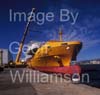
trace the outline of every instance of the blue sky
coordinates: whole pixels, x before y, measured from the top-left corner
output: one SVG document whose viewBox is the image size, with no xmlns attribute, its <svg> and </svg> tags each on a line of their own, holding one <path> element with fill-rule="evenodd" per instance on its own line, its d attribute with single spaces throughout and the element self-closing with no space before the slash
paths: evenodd
<svg viewBox="0 0 100 95">
<path fill-rule="evenodd" d="M 9 9 L 11 9 L 15 12 L 26 12 L 26 13 L 30 12 L 33 7 L 37 8 L 36 9 L 36 12 L 41 11 L 46 13 L 49 12 L 53 12 L 55 15 L 55 19 L 52 23 L 48 22 L 46 22 L 42 25 L 41 26 L 36 24 L 32 22 L 30 28 L 29 32 L 30 32 L 27 36 L 26 42 L 24 43 L 28 43 L 30 40 L 41 41 L 45 41 L 53 39 L 57 39 L 58 35 L 58 31 L 59 27 L 62 27 L 63 29 L 63 40 L 66 41 L 71 41 L 75 40 L 82 41 L 83 43 L 83 47 L 81 51 L 78 56 L 78 60 L 86 60 L 91 59 L 100 58 L 100 0 L 59 0 L 27 0 L 23 1 L 19 0 L 2 0 L 0 3 L 0 27 L 0 48 L 8 48 L 10 43 L 14 41 L 20 41 L 21 39 L 25 28 L 26 22 L 22 21 L 20 22 L 18 21 L 14 22 L 10 22 L 9 19 Z M 62 9 L 67 9 L 75 13 L 76 12 L 80 13 L 76 23 L 73 25 L 70 24 L 70 22 L 65 22 L 63 23 L 58 20 L 59 18 L 59 10 Z M 34 31 L 35 29 L 35 33 Z"/>
</svg>

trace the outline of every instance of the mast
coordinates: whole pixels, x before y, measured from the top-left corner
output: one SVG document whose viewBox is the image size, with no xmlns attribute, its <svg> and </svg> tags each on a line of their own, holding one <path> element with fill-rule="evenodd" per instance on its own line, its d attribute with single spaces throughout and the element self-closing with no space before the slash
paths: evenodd
<svg viewBox="0 0 100 95">
<path fill-rule="evenodd" d="M 61 27 L 59 30 L 59 40 L 62 41 L 62 35 L 63 33 Z"/>
</svg>

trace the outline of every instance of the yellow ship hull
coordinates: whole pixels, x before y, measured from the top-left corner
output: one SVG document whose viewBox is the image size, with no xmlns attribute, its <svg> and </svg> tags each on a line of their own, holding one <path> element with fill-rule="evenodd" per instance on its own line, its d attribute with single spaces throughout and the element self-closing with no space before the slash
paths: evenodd
<svg viewBox="0 0 100 95">
<path fill-rule="evenodd" d="M 80 50 L 82 46 L 82 43 L 77 41 L 68 42 L 54 41 L 48 41 L 48 42 L 44 44 L 44 45 L 39 48 L 35 54 L 36 55 L 31 56 L 33 57 L 28 60 L 27 61 L 29 67 L 31 68 L 35 68 L 39 67 L 42 68 L 47 67 L 45 68 L 56 67 L 64 67 L 68 66 L 67 67 L 71 65 L 71 61 L 76 59 L 77 55 Z M 52 69 L 51 70 L 52 72 Z"/>
</svg>

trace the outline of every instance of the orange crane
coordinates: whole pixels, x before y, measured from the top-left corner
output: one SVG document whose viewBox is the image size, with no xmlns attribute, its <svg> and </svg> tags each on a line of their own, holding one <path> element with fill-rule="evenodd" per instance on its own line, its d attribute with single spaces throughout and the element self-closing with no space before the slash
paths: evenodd
<svg viewBox="0 0 100 95">
<path fill-rule="evenodd" d="M 28 32 L 31 21 L 33 12 L 34 12 L 35 8 L 32 8 L 31 14 L 28 21 L 26 25 L 25 31 L 23 36 L 19 47 L 18 54 L 17 54 L 15 62 L 14 62 L 16 66 L 18 65 L 22 65 L 22 62 L 20 60 L 21 55 L 24 43 Z"/>
</svg>

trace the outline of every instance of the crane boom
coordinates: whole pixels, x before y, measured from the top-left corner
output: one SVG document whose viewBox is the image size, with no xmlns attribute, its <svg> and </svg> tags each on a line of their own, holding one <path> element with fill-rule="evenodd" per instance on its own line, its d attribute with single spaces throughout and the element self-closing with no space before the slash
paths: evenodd
<svg viewBox="0 0 100 95">
<path fill-rule="evenodd" d="M 26 26 L 23 37 L 22 38 L 19 48 L 18 53 L 16 57 L 15 63 L 16 65 L 20 64 L 20 59 L 23 47 L 25 41 L 29 28 L 31 22 L 33 11 L 34 13 L 35 8 L 32 8 L 31 14 L 27 23 Z"/>
</svg>

